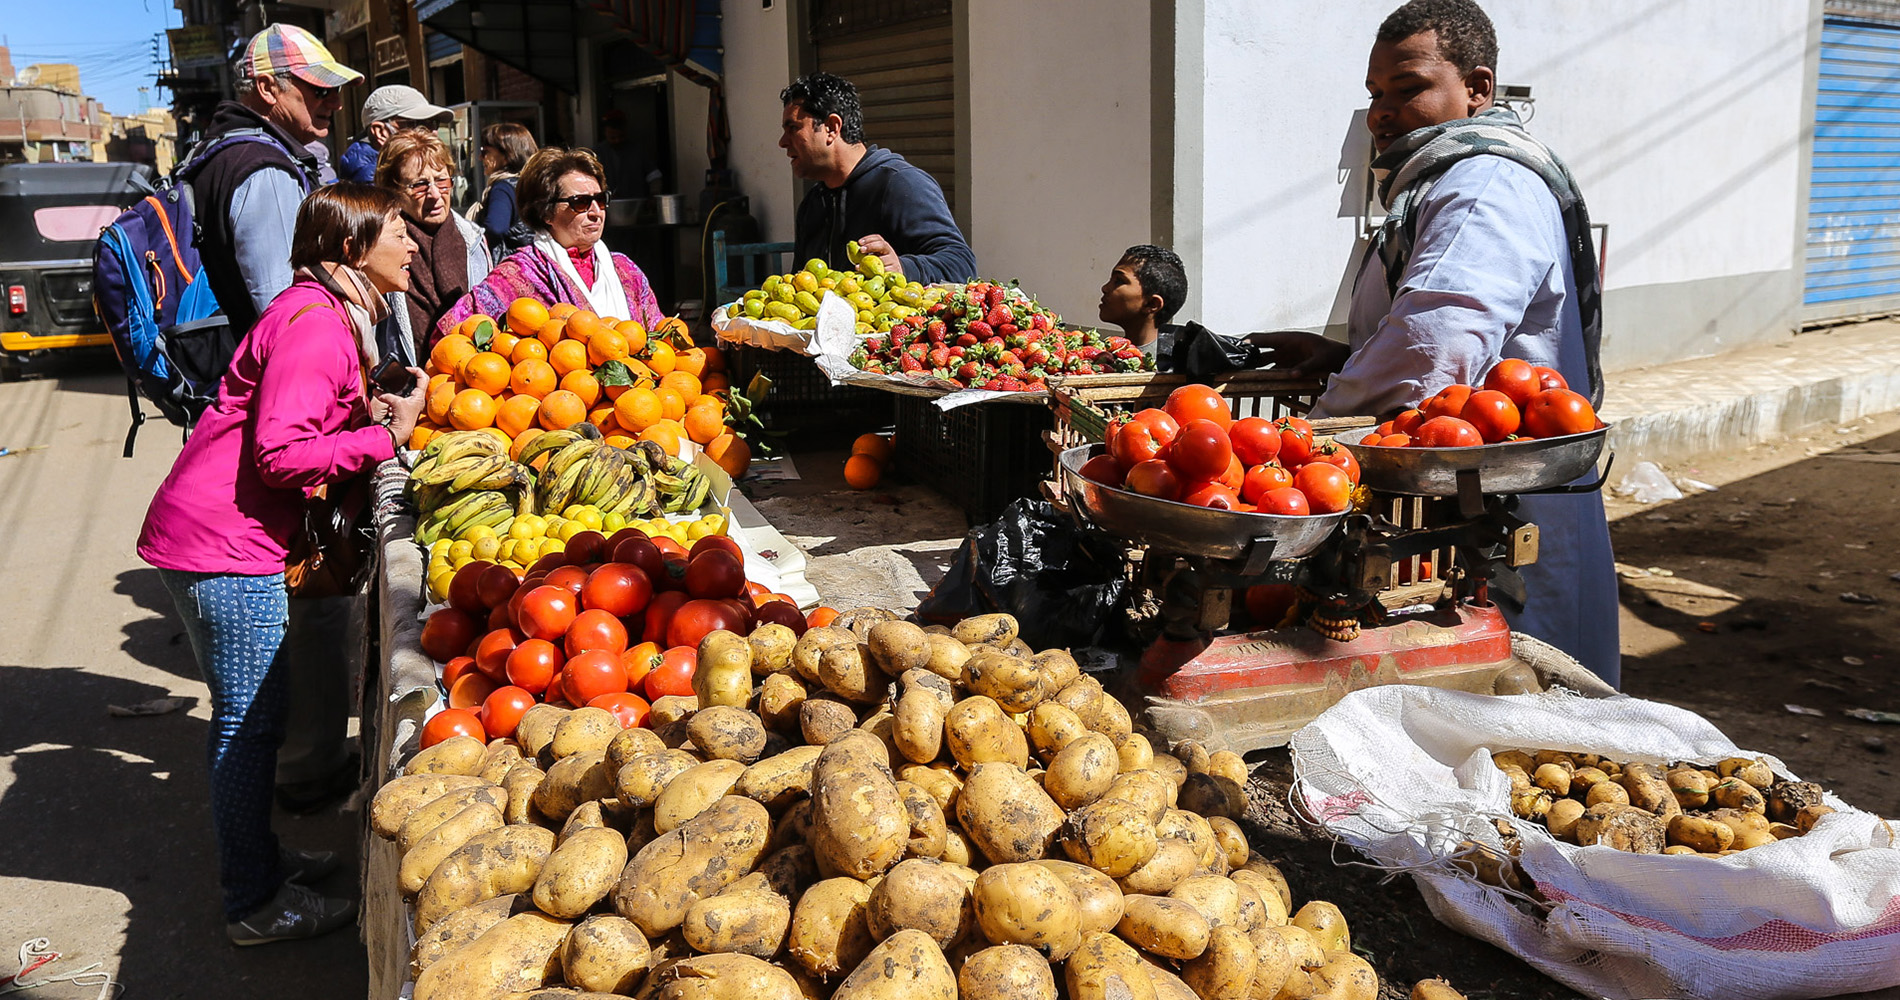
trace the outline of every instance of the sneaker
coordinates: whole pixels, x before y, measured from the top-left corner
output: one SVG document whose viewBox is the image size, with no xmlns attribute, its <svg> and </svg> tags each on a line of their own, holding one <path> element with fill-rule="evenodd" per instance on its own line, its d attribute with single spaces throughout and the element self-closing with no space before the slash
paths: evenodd
<svg viewBox="0 0 1900 1000">
<path fill-rule="evenodd" d="M 291 849 L 279 846 L 280 871 L 284 873 L 284 880 L 308 885 L 320 880 L 338 869 L 340 865 L 340 855 L 333 851 Z"/>
<path fill-rule="evenodd" d="M 325 897 L 294 882 L 284 882 L 269 902 L 243 920 L 226 924 L 227 936 L 237 946 L 250 946 L 319 936 L 353 923 L 357 907 L 354 900 Z"/>
</svg>

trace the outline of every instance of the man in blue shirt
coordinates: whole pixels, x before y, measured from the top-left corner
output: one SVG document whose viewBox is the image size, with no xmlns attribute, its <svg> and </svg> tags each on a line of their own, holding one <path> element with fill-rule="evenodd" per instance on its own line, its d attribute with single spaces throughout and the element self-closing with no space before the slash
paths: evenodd
<svg viewBox="0 0 1900 1000">
<path fill-rule="evenodd" d="M 453 118 L 450 110 L 430 103 L 420 91 L 406 85 L 391 85 L 378 88 L 369 95 L 362 108 L 362 117 L 366 124 L 364 136 L 352 142 L 341 157 L 337 167 L 337 179 L 371 185 L 380 151 L 391 136 L 404 129 L 414 127 L 431 128 Z"/>
</svg>

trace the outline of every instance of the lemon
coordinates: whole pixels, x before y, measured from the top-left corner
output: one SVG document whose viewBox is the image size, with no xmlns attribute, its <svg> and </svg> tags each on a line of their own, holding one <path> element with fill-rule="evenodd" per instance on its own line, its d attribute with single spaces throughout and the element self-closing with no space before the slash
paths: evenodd
<svg viewBox="0 0 1900 1000">
<path fill-rule="evenodd" d="M 537 558 L 544 557 L 552 553 L 563 552 L 565 548 L 565 541 L 557 537 L 543 538 L 538 551 Z"/>
<path fill-rule="evenodd" d="M 475 558 L 471 555 L 462 555 L 451 560 L 451 565 L 454 570 L 459 571 L 465 566 L 473 562 Z"/>
<path fill-rule="evenodd" d="M 449 560 L 458 567 L 472 558 L 473 543 L 466 541 L 455 541 L 450 546 L 447 552 Z"/>
<path fill-rule="evenodd" d="M 508 562 L 513 558 L 520 544 L 519 540 L 508 538 L 500 541 L 496 556 L 497 561 Z"/>
<path fill-rule="evenodd" d="M 610 536 L 626 527 L 628 523 L 626 517 L 618 512 L 610 512 L 603 515 L 601 530 Z"/>
<path fill-rule="evenodd" d="M 501 547 L 501 541 L 491 533 L 487 536 L 475 541 L 472 550 L 472 554 L 476 559 L 494 561 L 498 554 Z"/>
<path fill-rule="evenodd" d="M 432 556 L 443 554 L 447 552 L 449 548 L 453 543 L 453 539 L 437 539 L 430 547 L 430 552 Z"/>
<path fill-rule="evenodd" d="M 603 516 L 599 509 L 590 505 L 582 508 L 576 517 L 579 523 L 583 524 L 586 530 L 600 530 L 603 526 Z"/>
<path fill-rule="evenodd" d="M 445 598 L 450 584 L 453 578 L 453 570 L 447 569 L 430 576 L 428 585 L 431 600 L 438 603 Z"/>
<path fill-rule="evenodd" d="M 564 542 L 571 539 L 576 535 L 589 529 L 583 519 L 566 520 L 558 529 L 551 532 L 550 536 Z"/>
<path fill-rule="evenodd" d="M 459 540 L 476 543 L 486 539 L 491 539 L 497 537 L 496 529 L 491 526 L 478 524 L 465 529 Z"/>
<path fill-rule="evenodd" d="M 715 533 L 702 519 L 691 522 L 686 525 L 685 530 L 688 539 L 694 541 Z"/>
<path fill-rule="evenodd" d="M 583 504 L 571 504 L 559 513 L 561 516 L 568 519 L 576 519 L 584 508 Z"/>
</svg>

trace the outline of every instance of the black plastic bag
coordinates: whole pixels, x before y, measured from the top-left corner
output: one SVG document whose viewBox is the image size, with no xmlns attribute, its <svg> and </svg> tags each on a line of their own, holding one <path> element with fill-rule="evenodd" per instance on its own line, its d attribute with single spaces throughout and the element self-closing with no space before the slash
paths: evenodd
<svg viewBox="0 0 1900 1000">
<path fill-rule="evenodd" d="M 952 625 L 963 618 L 992 613 L 1008 613 L 1016 616 L 1023 641 L 1036 649 L 1098 645 L 1116 639 L 1128 585 L 1122 574 L 1123 546 L 1100 532 L 1087 532 L 1047 502 L 1025 498 L 1012 502 L 996 521 L 974 527 L 966 536 L 945 576 L 919 606 L 916 617 L 927 624 Z"/>
<path fill-rule="evenodd" d="M 1192 378 L 1202 379 L 1232 371 L 1262 367 L 1265 362 L 1264 351 L 1242 338 L 1219 335 L 1191 320 L 1183 326 L 1174 341 L 1172 370 Z"/>
</svg>

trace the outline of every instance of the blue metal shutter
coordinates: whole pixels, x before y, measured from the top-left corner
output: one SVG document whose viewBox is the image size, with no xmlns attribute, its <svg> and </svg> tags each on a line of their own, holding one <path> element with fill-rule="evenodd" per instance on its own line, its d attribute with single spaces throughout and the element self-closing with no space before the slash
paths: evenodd
<svg viewBox="0 0 1900 1000">
<path fill-rule="evenodd" d="M 1900 309 L 1900 25 L 1829 17 L 1824 22 L 1821 43 L 1806 246 L 1804 318 L 1813 321 Z"/>
</svg>

